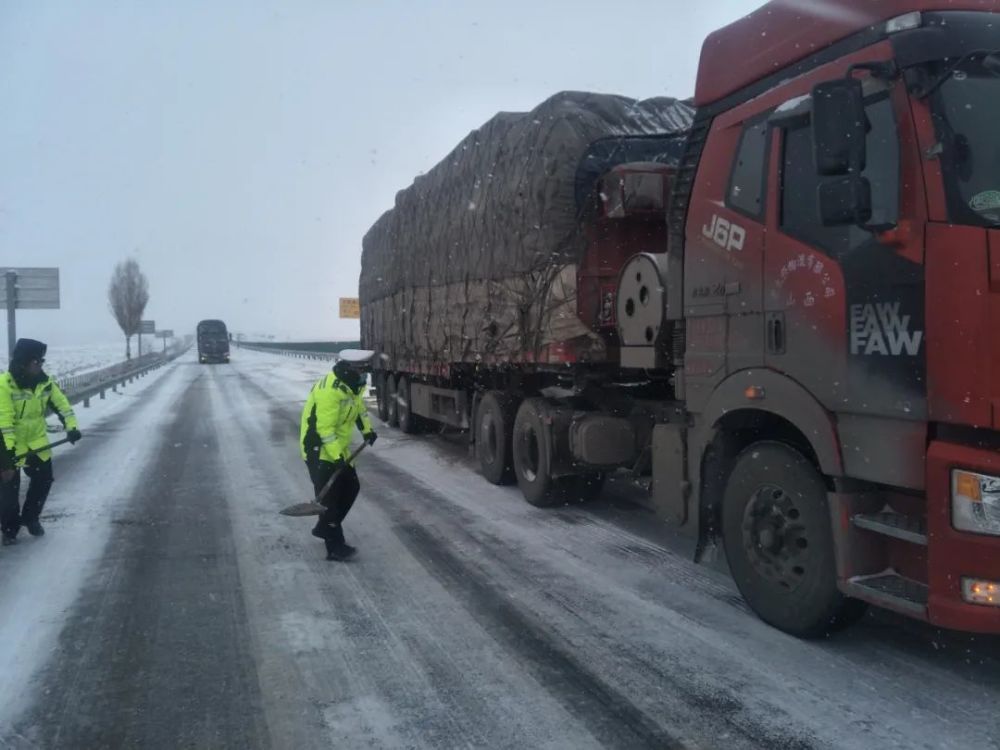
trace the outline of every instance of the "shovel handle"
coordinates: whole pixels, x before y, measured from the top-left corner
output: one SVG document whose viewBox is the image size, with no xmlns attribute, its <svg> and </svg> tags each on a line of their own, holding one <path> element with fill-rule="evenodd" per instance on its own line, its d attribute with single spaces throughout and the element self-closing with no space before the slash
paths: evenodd
<svg viewBox="0 0 1000 750">
<path fill-rule="evenodd" d="M 69 438 L 64 438 L 44 446 L 34 449 L 30 449 L 23 453 L 15 456 L 15 461 L 19 461 L 29 456 L 70 442 Z"/>
<path fill-rule="evenodd" d="M 322 505 L 322 502 L 332 487 L 335 481 L 343 470 L 343 466 L 332 475 L 316 496 L 315 503 Z M 345 466 L 350 465 L 362 452 L 367 447 L 367 443 L 363 443 L 354 451 L 353 451 L 347 460 Z"/>
</svg>

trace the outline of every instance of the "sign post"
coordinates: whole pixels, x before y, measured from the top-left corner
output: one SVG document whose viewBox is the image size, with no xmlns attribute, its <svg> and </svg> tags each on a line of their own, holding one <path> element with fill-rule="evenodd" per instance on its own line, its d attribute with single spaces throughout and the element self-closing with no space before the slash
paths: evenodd
<svg viewBox="0 0 1000 750">
<path fill-rule="evenodd" d="M 12 355 L 16 339 L 16 324 L 17 276 L 16 272 L 12 270 L 8 270 L 5 275 L 5 291 L 7 310 L 8 355 L 9 359 Z"/>
<path fill-rule="evenodd" d="M 138 355 L 142 357 L 142 333 L 155 334 L 155 321 L 149 320 L 141 320 L 138 335 Z"/>
<path fill-rule="evenodd" d="M 164 330 L 156 331 L 156 336 L 162 338 L 163 342 L 163 353 L 166 354 L 166 342 L 168 338 L 173 338 L 174 334 L 173 330 L 169 329 Z"/>
<path fill-rule="evenodd" d="M 16 331 L 16 309 L 59 309 L 59 268 L 22 268 L 0 267 L 0 272 L 4 277 L 3 284 L 0 288 L 0 299 L 7 309 L 8 353 L 11 354 L 17 338 Z"/>
</svg>

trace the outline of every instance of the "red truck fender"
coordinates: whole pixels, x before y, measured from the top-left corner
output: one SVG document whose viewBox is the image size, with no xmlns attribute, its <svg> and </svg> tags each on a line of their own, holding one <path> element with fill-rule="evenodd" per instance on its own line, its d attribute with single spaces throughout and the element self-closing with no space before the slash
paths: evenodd
<svg viewBox="0 0 1000 750">
<path fill-rule="evenodd" d="M 843 464 L 840 445 L 833 415 L 800 384 L 783 374 L 766 368 L 753 368 L 734 373 L 721 382 L 712 393 L 697 417 L 695 430 L 689 452 L 692 462 L 691 476 L 700 484 L 701 476 L 700 461 L 720 431 L 727 428 L 726 422 L 740 419 L 740 414 L 764 413 L 772 415 L 794 427 L 808 442 L 823 474 L 830 476 L 843 476 Z"/>
</svg>

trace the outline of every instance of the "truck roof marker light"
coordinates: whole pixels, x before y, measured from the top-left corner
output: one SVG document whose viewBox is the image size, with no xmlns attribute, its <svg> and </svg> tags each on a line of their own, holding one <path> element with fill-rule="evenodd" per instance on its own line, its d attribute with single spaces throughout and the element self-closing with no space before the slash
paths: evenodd
<svg viewBox="0 0 1000 750">
<path fill-rule="evenodd" d="M 893 34 L 898 32 L 920 28 L 922 24 L 922 17 L 920 11 L 914 11 L 898 16 L 887 21 L 885 25 L 885 30 L 887 34 Z"/>
<path fill-rule="evenodd" d="M 989 606 L 1000 607 L 1000 582 L 964 577 L 961 579 L 963 600 L 968 603 Z"/>
</svg>

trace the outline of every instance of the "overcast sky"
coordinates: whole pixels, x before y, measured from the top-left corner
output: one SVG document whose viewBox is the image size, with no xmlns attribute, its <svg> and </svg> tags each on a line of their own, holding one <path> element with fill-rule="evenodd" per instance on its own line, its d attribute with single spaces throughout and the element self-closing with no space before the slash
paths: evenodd
<svg viewBox="0 0 1000 750">
<path fill-rule="evenodd" d="M 529 110 L 554 93 L 572 88 L 638 97 L 692 95 L 701 41 L 708 32 L 752 11 L 762 0 L 551 1 L 453 2 L 146 0 L 132 2 L 0 0 L 0 266 L 58 266 L 61 270 L 62 310 L 19 312 L 19 334 L 62 344 L 112 342 L 120 335 L 106 305 L 106 287 L 115 262 L 135 256 L 150 280 L 151 298 L 146 317 L 179 332 L 189 332 L 200 318 L 222 317 L 234 331 L 294 338 L 355 336 L 358 323 L 337 318 L 337 298 L 357 295 L 362 235 L 406 185 L 496 112 Z"/>
</svg>

